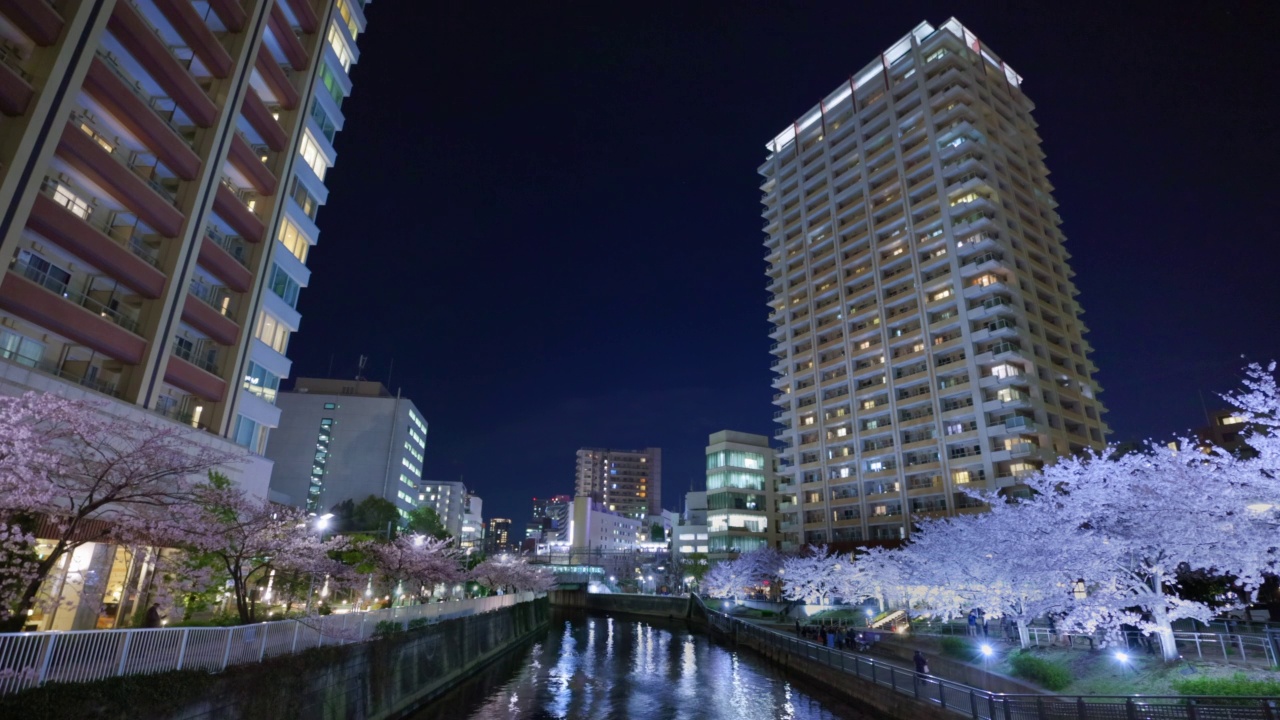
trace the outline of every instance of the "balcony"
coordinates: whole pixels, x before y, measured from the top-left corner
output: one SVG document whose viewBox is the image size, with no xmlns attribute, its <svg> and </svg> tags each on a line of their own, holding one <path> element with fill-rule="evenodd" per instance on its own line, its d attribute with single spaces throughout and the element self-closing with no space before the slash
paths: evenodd
<svg viewBox="0 0 1280 720">
<path fill-rule="evenodd" d="M 122 150 L 84 131 L 77 122 L 77 116 L 73 116 L 73 120 L 65 125 L 57 150 L 58 155 L 87 177 L 89 181 L 109 192 L 122 204 L 133 210 L 141 220 L 165 237 L 175 238 L 179 235 L 184 217 L 174 205 L 170 194 L 153 179 L 145 179 L 139 174 L 149 169 L 135 164 L 135 158 L 126 158 Z"/>
<path fill-rule="evenodd" d="M 248 268 L 250 252 L 244 241 L 237 236 L 225 236 L 206 226 L 205 235 L 200 247 L 198 261 L 200 265 L 211 272 L 231 289 L 237 292 L 248 292 L 252 285 L 254 275 Z"/>
<path fill-rule="evenodd" d="M 54 44 L 60 35 L 65 21 L 53 7 L 53 2 L 33 2 L 29 0 L 0 0 L 0 13 L 39 46 L 49 46 Z"/>
<path fill-rule="evenodd" d="M 172 385 L 203 399 L 213 402 L 219 402 L 224 399 L 226 391 L 226 382 L 217 376 L 218 369 L 215 359 L 195 351 L 184 349 L 175 344 L 173 351 L 166 368 L 165 381 Z"/>
<path fill-rule="evenodd" d="M 226 288 L 206 285 L 193 280 L 190 286 L 190 295 L 200 302 L 186 302 L 183 307 L 182 320 L 222 345 L 229 346 L 236 344 L 240 328 L 232 318 L 235 310 L 230 292 Z"/>
<path fill-rule="evenodd" d="M 188 0 L 154 0 L 157 7 L 177 32 L 187 43 L 195 55 L 215 78 L 225 78 L 229 75 L 233 65 L 232 59 L 205 21 Z"/>
<path fill-rule="evenodd" d="M 108 28 L 134 58 L 138 60 L 155 80 L 198 126 L 206 128 L 212 126 L 216 118 L 217 108 L 185 66 L 131 3 L 127 2 L 117 2 L 108 23 Z"/>
<path fill-rule="evenodd" d="M 268 87 L 272 92 L 277 103 L 285 109 L 292 110 L 298 107 L 300 100 L 300 94 L 291 83 L 289 75 L 276 61 L 267 49 L 263 48 L 257 55 L 255 66 Z"/>
<path fill-rule="evenodd" d="M 30 229 L 122 282 L 144 297 L 154 299 L 159 297 L 164 288 L 165 276 L 158 268 L 158 252 L 146 244 L 136 232 L 136 227 L 114 224 L 116 215 L 101 208 L 86 209 L 73 205 L 57 194 L 57 185 L 47 178 L 41 189 L 41 194 L 36 197 L 28 223 Z"/>
<path fill-rule="evenodd" d="M 16 117 L 24 115 L 34 96 L 34 78 L 20 66 L 16 51 L 6 44 L 0 44 L 0 110 L 3 114 Z"/>
<path fill-rule="evenodd" d="M 255 212 L 249 208 L 245 201 L 224 181 L 218 185 L 215 195 L 214 204 L 214 210 L 223 219 L 241 236 L 252 243 L 261 243 L 265 235 L 265 225 Z"/>
<path fill-rule="evenodd" d="M 145 95 L 136 82 L 127 76 L 108 54 L 99 54 L 93 60 L 84 83 L 84 89 L 97 102 L 155 154 L 158 159 L 178 177 L 184 180 L 194 180 L 199 169 L 199 158 L 179 130 L 158 114 L 151 97 Z"/>
<path fill-rule="evenodd" d="M 259 193 L 265 196 L 270 196 L 274 194 L 278 185 L 277 178 L 265 164 L 265 149 L 254 149 L 239 131 L 233 133 L 229 157 L 234 166 L 240 170 Z"/>
<path fill-rule="evenodd" d="M 156 412 L 162 416 L 191 427 L 206 430 L 210 430 L 208 423 L 202 419 L 204 409 L 196 397 L 186 395 L 182 401 L 178 401 L 166 406 L 157 408 Z"/>
<path fill-rule="evenodd" d="M 316 32 L 320 26 L 320 20 L 314 8 L 311 0 L 287 0 L 289 6 L 303 31 L 308 34 Z"/>
<path fill-rule="evenodd" d="M 21 262 L 14 262 L 0 284 L 0 307 L 7 311 L 126 364 L 141 363 L 147 343 L 136 334 L 138 317 L 125 311 L 112 297 L 105 303 L 97 296 L 108 295 L 104 293 L 87 294 L 74 290 L 41 270 Z"/>
<path fill-rule="evenodd" d="M 308 67 L 308 56 L 301 42 L 290 26 L 287 18 L 279 2 L 272 4 L 269 21 L 269 27 L 287 60 L 295 71 L 305 71 Z"/>
<path fill-rule="evenodd" d="M 209 0 L 209 6 L 221 21 L 228 31 L 237 33 L 245 28 L 248 17 L 239 0 Z"/>
<path fill-rule="evenodd" d="M 287 148 L 289 138 L 272 112 L 262 100 L 252 86 L 247 92 L 243 105 L 242 114 L 249 123 L 258 133 L 269 148 L 274 151 L 279 152 Z"/>
</svg>

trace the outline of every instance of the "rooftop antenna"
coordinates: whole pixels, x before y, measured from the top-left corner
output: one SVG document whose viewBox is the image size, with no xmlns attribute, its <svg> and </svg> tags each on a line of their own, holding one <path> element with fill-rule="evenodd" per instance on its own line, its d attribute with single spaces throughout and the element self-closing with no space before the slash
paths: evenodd
<svg viewBox="0 0 1280 720">
<path fill-rule="evenodd" d="M 392 356 L 389 366 L 388 373 L 386 381 L 386 384 L 389 388 L 391 385 L 391 380 L 392 374 L 394 367 L 394 359 Z M 399 395 L 399 392 L 396 394 Z"/>
<path fill-rule="evenodd" d="M 335 354 L 331 353 L 329 361 L 328 370 L 326 377 L 331 378 L 333 377 L 333 371 L 334 355 Z"/>
<path fill-rule="evenodd" d="M 361 354 L 363 355 L 359 355 L 358 364 L 358 369 L 355 380 L 359 381 L 363 381 L 367 378 L 364 377 L 364 371 L 368 361 L 368 356 Z"/>
</svg>

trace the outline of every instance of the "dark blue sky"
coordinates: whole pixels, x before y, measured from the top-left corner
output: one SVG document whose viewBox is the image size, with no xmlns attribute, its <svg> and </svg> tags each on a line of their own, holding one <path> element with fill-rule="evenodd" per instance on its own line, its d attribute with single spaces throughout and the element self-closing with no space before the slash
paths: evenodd
<svg viewBox="0 0 1280 720">
<path fill-rule="evenodd" d="M 1115 441 L 1167 435 L 1202 422 L 1201 400 L 1234 386 L 1242 359 L 1279 357 L 1276 267 L 1280 107 L 1274 46 L 1280 4 L 1268 2 L 1175 3 L 1020 3 L 680 2 L 428 3 L 380 0 L 371 4 L 330 188 L 311 285 L 302 298 L 303 325 L 290 350 L 298 376 L 353 373 L 358 353 L 371 355 L 371 379 L 386 380 L 416 402 L 430 421 L 426 474 L 435 479 L 463 477 L 485 500 L 485 515 L 527 519 L 529 496 L 570 491 L 576 447 L 664 447 L 664 505 L 676 508 L 691 480 L 700 485 L 706 435 L 721 428 L 773 432 L 758 175 L 765 142 L 922 20 L 938 25 L 954 14 L 1026 79 L 1051 171 Z"/>
</svg>

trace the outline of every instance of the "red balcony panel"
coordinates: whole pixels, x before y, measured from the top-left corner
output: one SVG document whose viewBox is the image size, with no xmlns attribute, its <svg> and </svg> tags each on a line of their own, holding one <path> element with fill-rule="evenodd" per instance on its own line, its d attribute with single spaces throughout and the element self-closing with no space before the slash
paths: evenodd
<svg viewBox="0 0 1280 720">
<path fill-rule="evenodd" d="M 319 17 L 313 6 L 312 0 L 288 0 L 288 3 L 303 31 L 308 34 L 316 32 L 320 25 L 319 21 Z"/>
<path fill-rule="evenodd" d="M 108 320 L 10 271 L 0 282 L 0 308 L 124 363 L 136 365 L 142 361 L 146 346 L 146 341 Z"/>
<path fill-rule="evenodd" d="M 155 4 L 170 23 L 215 78 L 224 78 L 229 75 L 233 64 L 232 58 L 213 33 L 189 0 L 155 0 Z"/>
<path fill-rule="evenodd" d="M 230 159 L 234 165 L 242 171 L 260 194 L 267 196 L 274 195 L 277 185 L 277 179 L 244 138 L 234 132 L 230 152 Z"/>
<path fill-rule="evenodd" d="M 108 23 L 108 28 L 135 59 L 139 61 L 175 102 L 185 110 L 195 124 L 201 127 L 210 127 L 216 118 L 217 108 L 185 67 L 175 58 L 161 39 L 129 2 L 117 2 Z"/>
<path fill-rule="evenodd" d="M 180 231 L 184 215 L 146 182 L 80 129 L 69 123 L 65 126 L 56 154 L 67 161 L 96 184 L 109 192 L 124 205 L 130 208 L 145 222 L 166 238 L 176 238 Z"/>
<path fill-rule="evenodd" d="M 266 145 L 276 152 L 280 152 L 286 149 L 288 142 L 288 136 L 254 89 L 250 88 L 246 95 L 242 110 L 244 117 L 250 124 L 262 137 Z"/>
<path fill-rule="evenodd" d="M 199 251 L 198 263 L 211 272 L 228 287 L 238 292 L 247 292 L 251 288 L 253 280 L 253 274 L 207 234 L 203 238 Z"/>
<path fill-rule="evenodd" d="M 300 96 L 297 90 L 291 85 L 288 77 L 285 72 L 275 60 L 267 47 L 263 46 L 258 53 L 255 66 L 275 95 L 279 105 L 286 109 L 296 109 L 300 101 Z"/>
<path fill-rule="evenodd" d="M 233 346 L 238 338 L 239 328 L 237 324 L 200 299 L 190 294 L 183 305 L 182 320 L 209 336 L 215 341 L 223 345 Z"/>
<path fill-rule="evenodd" d="M 177 176 L 185 180 L 194 180 L 199 169 L 199 157 L 190 146 L 135 93 L 124 82 L 119 75 L 112 71 L 101 58 L 95 56 L 84 84 L 84 89 L 126 127 L 134 136 L 143 141 L 152 152 Z"/>
<path fill-rule="evenodd" d="M 247 22 L 247 14 L 241 4 L 240 0 L 209 0 L 210 7 L 219 18 L 227 29 L 232 32 L 239 32 L 244 29 Z"/>
<path fill-rule="evenodd" d="M 214 205 L 215 212 L 222 218 L 241 236 L 251 242 L 261 242 L 265 233 L 265 225 L 225 184 L 219 183 L 215 196 Z"/>
<path fill-rule="evenodd" d="M 10 116 L 21 116 L 25 113 L 34 95 L 34 90 L 28 81 L 14 69 L 3 63 L 0 63 L 0 112 Z"/>
<path fill-rule="evenodd" d="M 65 21 L 48 2 L 34 2 L 30 0 L 0 0 L 0 14 L 5 17 L 38 45 L 47 46 L 54 44 L 60 35 Z"/>
<path fill-rule="evenodd" d="M 304 47 L 290 26 L 282 8 L 278 2 L 272 5 L 269 22 L 270 27 L 282 51 L 294 70 L 299 71 L 307 70 L 308 64 L 308 58 Z"/>
<path fill-rule="evenodd" d="M 117 279 L 145 298 L 157 299 L 163 291 L 165 279 L 164 274 L 54 200 L 42 194 L 37 196 L 27 225 L 30 229 Z"/>
<path fill-rule="evenodd" d="M 226 390 L 226 382 L 214 375 L 179 357 L 171 355 L 168 361 L 165 376 L 165 381 L 187 392 L 211 402 L 220 402 L 225 398 Z"/>
</svg>

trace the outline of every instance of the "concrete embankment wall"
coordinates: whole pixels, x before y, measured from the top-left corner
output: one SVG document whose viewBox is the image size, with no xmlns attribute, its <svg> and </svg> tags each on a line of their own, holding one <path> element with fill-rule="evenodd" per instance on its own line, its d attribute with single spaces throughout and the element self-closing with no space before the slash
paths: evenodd
<svg viewBox="0 0 1280 720">
<path fill-rule="evenodd" d="M 662 617 L 662 618 L 683 619 L 690 615 L 690 602 L 689 597 L 624 594 L 586 594 L 582 606 L 591 611 Z"/>
<path fill-rule="evenodd" d="M 99 717 L 138 720 L 287 720 L 295 718 L 358 720 L 393 720 L 410 714 L 430 700 L 446 692 L 477 669 L 546 630 L 550 612 L 548 599 L 542 598 L 487 613 L 468 616 L 366 642 L 320 648 L 293 655 L 272 658 L 260 664 L 234 666 L 221 674 L 190 671 L 124 677 L 79 684 L 49 685 L 0 700 L 0 717 L 22 717 L 32 720 Z"/>
</svg>

